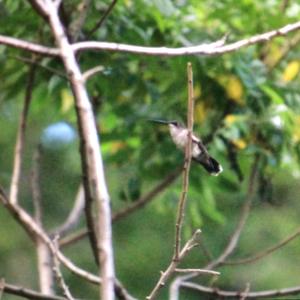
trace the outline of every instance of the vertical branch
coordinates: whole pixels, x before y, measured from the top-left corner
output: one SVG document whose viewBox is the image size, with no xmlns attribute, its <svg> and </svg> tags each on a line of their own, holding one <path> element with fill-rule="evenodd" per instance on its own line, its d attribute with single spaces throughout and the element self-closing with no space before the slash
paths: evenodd
<svg viewBox="0 0 300 300">
<path fill-rule="evenodd" d="M 189 173 L 191 161 L 192 152 L 192 142 L 193 120 L 193 109 L 194 105 L 193 86 L 193 77 L 192 66 L 190 61 L 187 66 L 188 86 L 188 108 L 187 115 L 188 135 L 188 139 L 185 151 L 185 159 L 183 171 L 183 184 L 182 191 L 178 206 L 176 222 L 174 254 L 174 260 L 178 260 L 181 246 L 181 234 L 184 217 L 185 206 L 186 202 L 189 182 Z"/>
<path fill-rule="evenodd" d="M 36 65 L 31 65 L 29 71 L 27 85 L 24 100 L 24 105 L 21 114 L 20 120 L 19 122 L 17 135 L 14 153 L 14 159 L 12 176 L 10 188 L 10 196 L 9 198 L 11 203 L 16 204 L 18 201 L 18 195 L 20 175 L 21 175 L 22 161 L 26 128 L 27 118 L 30 104 L 32 97 L 32 92 L 33 88 L 36 69 Z"/>
<path fill-rule="evenodd" d="M 39 283 L 41 292 L 48 295 L 54 295 L 53 284 L 52 262 L 50 250 L 43 240 L 36 236 L 36 245 L 38 265 Z M 36 222 L 38 226 L 42 227 L 42 207 L 41 203 L 40 180 L 39 171 L 40 163 L 41 147 L 42 146 L 38 145 L 34 153 L 33 160 L 33 164 L 31 172 L 31 187 L 34 207 L 35 217 Z"/>
<path fill-rule="evenodd" d="M 102 278 L 102 284 L 100 290 L 100 298 L 107 300 L 114 300 L 114 276 L 115 278 L 112 238 L 111 217 L 110 198 L 108 192 L 104 174 L 104 168 L 100 149 L 99 140 L 91 104 L 84 83 L 84 79 L 76 59 L 74 51 L 64 31 L 63 27 L 59 18 L 57 9 L 51 0 L 44 0 L 47 7 L 47 12 L 49 19 L 49 23 L 59 49 L 70 83 L 75 99 L 78 125 L 81 143 L 81 155 L 86 201 L 94 201 L 97 207 L 96 216 L 98 233 L 97 242 L 97 254 L 100 264 L 100 274 Z"/>
</svg>

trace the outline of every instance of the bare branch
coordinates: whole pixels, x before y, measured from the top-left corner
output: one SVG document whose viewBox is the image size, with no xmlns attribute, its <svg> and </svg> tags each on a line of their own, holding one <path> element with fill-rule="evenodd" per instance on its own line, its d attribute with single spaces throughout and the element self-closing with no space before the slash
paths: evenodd
<svg viewBox="0 0 300 300">
<path fill-rule="evenodd" d="M 67 300 L 66 298 L 59 296 L 50 295 L 46 295 L 42 293 L 29 289 L 23 287 L 10 284 L 6 283 L 4 283 L 4 286 L 3 291 L 8 294 L 11 294 L 16 296 L 23 297 L 27 299 L 38 300 Z"/>
<path fill-rule="evenodd" d="M 42 45 L 26 41 L 19 39 L 6 36 L 0 35 L 0 44 L 1 44 L 5 45 L 24 50 L 31 52 L 48 56 L 59 56 L 59 50 L 60 49 L 43 46 Z"/>
<path fill-rule="evenodd" d="M 268 71 L 270 72 L 288 55 L 288 53 L 300 43 L 300 32 L 297 32 L 289 42 L 288 40 L 281 50 L 280 57 L 272 63 L 269 66 L 269 67 Z"/>
<path fill-rule="evenodd" d="M 245 289 L 241 296 L 240 295 L 240 299 L 238 300 L 244 300 L 249 297 L 248 296 L 248 295 L 250 291 L 250 284 L 249 281 L 246 285 Z"/>
<path fill-rule="evenodd" d="M 40 0 L 27 0 L 31 5 L 36 12 L 46 21 L 47 21 L 47 15 L 45 11 L 44 3 Z"/>
<path fill-rule="evenodd" d="M 56 6 L 57 10 L 61 4 L 62 0 L 53 0 L 54 4 Z"/>
<path fill-rule="evenodd" d="M 267 290 L 263 291 L 251 292 L 230 291 L 222 290 L 217 288 L 213 288 L 205 286 L 190 282 L 182 282 L 181 285 L 182 287 L 191 289 L 196 290 L 203 293 L 213 295 L 211 296 L 226 298 L 240 298 L 244 296 L 248 297 L 246 299 L 252 298 L 257 299 L 276 297 L 291 295 L 295 295 L 300 293 L 300 286 L 296 286 L 294 287 L 275 290 Z"/>
<path fill-rule="evenodd" d="M 85 82 L 86 81 L 91 77 L 100 72 L 103 72 L 104 71 L 104 67 L 102 66 L 97 66 L 87 71 L 83 74 L 83 78 Z"/>
<path fill-rule="evenodd" d="M 80 240 L 85 237 L 87 237 L 88 233 L 87 229 L 86 228 L 79 230 L 79 231 L 69 235 L 64 238 L 60 239 L 59 242 L 59 246 L 62 247 L 68 246 Z"/>
<path fill-rule="evenodd" d="M 56 275 L 57 280 L 65 296 L 68 300 L 74 300 L 74 299 L 69 289 L 64 280 L 62 273 L 60 269 L 60 263 L 57 258 L 57 254 L 53 256 L 54 264 L 54 268 L 53 268 Z M 57 242 L 58 236 L 56 236 L 53 242 L 56 248 L 56 252 L 58 250 L 58 246 Z"/>
<path fill-rule="evenodd" d="M 80 184 L 74 203 L 73 207 L 66 220 L 62 225 L 52 232 L 56 235 L 62 236 L 64 235 L 76 226 L 80 219 L 80 217 L 83 212 L 85 200 L 84 197 L 84 191 L 83 186 L 84 185 Z"/>
<path fill-rule="evenodd" d="M 24 101 L 24 105 L 22 111 L 18 127 L 17 137 L 15 147 L 14 156 L 14 160 L 12 176 L 10 188 L 10 202 L 16 204 L 18 201 L 19 182 L 21 174 L 22 164 L 22 159 L 24 147 L 26 127 L 27 123 L 27 118 L 32 97 L 32 93 L 33 89 L 36 70 L 36 66 L 32 65 L 29 70 L 27 85 L 25 93 Z"/>
<path fill-rule="evenodd" d="M 248 189 L 245 201 L 241 211 L 239 221 L 232 235 L 231 236 L 227 245 L 223 251 L 219 256 L 219 257 L 209 263 L 204 269 L 209 270 L 213 269 L 221 265 L 226 261 L 227 257 L 231 255 L 237 245 L 238 241 L 239 241 L 240 235 L 248 217 L 250 211 L 254 189 L 254 185 L 258 167 L 259 158 L 258 154 L 255 158 L 253 163 L 248 185 Z M 170 288 L 171 296 L 172 300 L 178 299 L 179 289 L 183 284 L 187 282 L 187 280 L 191 279 L 197 276 L 195 273 L 191 273 L 183 276 L 178 276 L 173 282 Z"/>
<path fill-rule="evenodd" d="M 89 37 L 97 30 L 101 27 L 105 20 L 111 12 L 113 9 L 118 0 L 113 0 L 101 18 L 95 25 L 87 34 L 88 38 Z"/>
<path fill-rule="evenodd" d="M 284 239 L 274 246 L 269 248 L 254 255 L 243 259 L 228 261 L 227 259 L 224 263 L 223 261 L 223 265 L 231 265 L 246 264 L 250 263 L 255 262 L 260 259 L 263 258 L 277 250 L 283 247 L 287 244 L 292 241 L 300 235 L 300 227 L 298 230 L 286 238 Z"/>
<path fill-rule="evenodd" d="M 28 213 L 19 206 L 10 203 L 4 191 L 0 185 L 0 201 L 8 210 L 15 219 L 23 228 L 26 231 L 33 241 L 37 238 L 39 238 L 48 246 L 50 250 L 53 255 L 57 255 L 57 257 L 62 264 L 72 272 L 77 275 L 92 283 L 96 284 L 100 284 L 101 280 L 99 277 L 92 274 L 78 267 L 61 252 L 55 248 L 55 246 L 51 240 L 48 236 L 43 230 L 34 220 Z"/>
<path fill-rule="evenodd" d="M 38 236 L 36 239 L 36 247 L 38 264 L 39 284 L 41 292 L 48 295 L 55 295 L 53 288 L 54 284 L 53 280 L 52 267 L 52 260 L 50 251 L 48 247 Z M 31 174 L 30 180 L 31 182 L 31 189 L 34 207 L 35 219 L 36 223 L 42 228 L 42 206 L 41 202 L 40 179 L 40 163 L 41 149 L 41 145 L 38 145 L 34 153 L 33 158 Z"/>
<path fill-rule="evenodd" d="M 203 274 L 220 275 L 220 272 L 215 271 L 211 270 L 201 269 L 195 269 L 187 268 L 183 269 L 179 268 L 176 268 L 175 271 L 179 273 L 190 273 Z"/>
<path fill-rule="evenodd" d="M 186 202 L 189 183 L 189 174 L 191 162 L 192 152 L 192 137 L 193 125 L 194 105 L 193 82 L 193 77 L 192 66 L 190 61 L 187 66 L 188 88 L 188 102 L 187 117 L 188 137 L 188 141 L 186 145 L 185 152 L 185 159 L 183 171 L 183 177 L 182 190 L 178 205 L 176 223 L 175 237 L 174 254 L 174 259 L 177 260 L 179 256 L 181 245 L 181 234 L 184 217 L 185 207 Z"/>
<path fill-rule="evenodd" d="M 238 50 L 240 48 L 255 44 L 269 41 L 274 38 L 280 36 L 284 36 L 291 32 L 299 30 L 300 26 L 300 21 L 298 22 L 289 24 L 280 28 L 264 33 L 253 36 L 249 38 L 246 38 L 236 42 L 225 45 L 224 43 L 224 39 L 208 44 L 204 44 L 188 47 L 171 48 L 163 47 L 148 47 L 114 43 L 106 42 L 89 41 L 77 43 L 71 45 L 72 49 L 77 52 L 90 50 L 123 52 L 132 53 L 143 55 L 164 56 L 202 55 L 205 56 L 220 55 Z M 9 46 L 49 56 L 59 56 L 60 54 L 59 49 L 48 47 L 18 39 L 0 35 L 0 43 Z"/>
<path fill-rule="evenodd" d="M 69 259 L 58 249 L 56 247 L 52 241 L 43 230 L 43 229 L 39 227 L 31 216 L 24 210 L 20 206 L 16 205 L 10 203 L 2 187 L 0 185 L 0 201 L 8 210 L 14 218 L 28 234 L 33 240 L 37 237 L 41 239 L 49 248 L 52 254 L 68 269 L 73 273 L 89 282 L 99 285 L 103 281 L 99 277 L 92 274 L 82 269 L 77 266 Z M 117 279 L 115 279 L 114 284 L 114 288 L 117 294 L 120 299 L 130 300 L 134 300 L 135 298 L 129 295 L 129 294 Z M 55 298 L 51 296 L 48 298 L 40 298 L 43 299 L 66 299 L 64 298 Z"/>
<path fill-rule="evenodd" d="M 52 0 L 45 0 L 49 20 L 49 24 L 60 52 L 61 58 L 64 64 L 67 74 L 69 74 L 69 79 L 75 99 L 78 125 L 80 134 L 82 167 L 86 200 L 86 207 L 91 208 L 91 201 L 94 201 L 97 207 L 97 227 L 98 231 L 97 248 L 98 259 L 100 264 L 100 272 L 102 280 L 100 291 L 100 298 L 110 300 L 114 299 L 114 281 L 115 275 L 112 239 L 111 216 L 110 199 L 104 175 L 104 169 L 96 126 L 92 108 L 84 83 L 83 77 L 75 56 L 74 50 L 69 42 L 59 17 L 58 12 Z M 93 231 L 92 225 L 89 229 Z"/>
<path fill-rule="evenodd" d="M 191 238 L 191 239 L 187 241 L 187 242 L 183 248 L 180 252 L 178 257 L 175 261 L 174 257 L 167 269 L 163 272 L 161 272 L 161 274 L 160 278 L 154 288 L 151 292 L 149 296 L 146 297 L 147 300 L 151 300 L 155 299 L 160 289 L 164 286 L 167 281 L 175 271 L 177 267 L 177 266 L 193 247 L 198 246 L 197 241 L 201 232 L 201 230 L 199 229 L 195 231 L 195 232 Z"/>
</svg>

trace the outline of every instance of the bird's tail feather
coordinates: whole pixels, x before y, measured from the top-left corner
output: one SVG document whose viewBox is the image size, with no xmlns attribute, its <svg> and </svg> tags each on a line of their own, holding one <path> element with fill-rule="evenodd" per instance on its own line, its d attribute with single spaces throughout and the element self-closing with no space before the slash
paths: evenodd
<svg viewBox="0 0 300 300">
<path fill-rule="evenodd" d="M 212 157 L 210 156 L 205 157 L 205 159 L 202 155 L 198 155 L 200 156 L 193 158 L 196 162 L 200 163 L 205 169 L 207 172 L 214 176 L 218 176 L 223 170 L 222 166 L 221 166 L 219 162 Z"/>
</svg>

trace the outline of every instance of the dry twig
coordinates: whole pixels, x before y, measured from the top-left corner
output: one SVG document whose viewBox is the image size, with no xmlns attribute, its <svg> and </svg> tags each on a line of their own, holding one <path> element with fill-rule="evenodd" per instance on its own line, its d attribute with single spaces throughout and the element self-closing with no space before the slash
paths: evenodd
<svg viewBox="0 0 300 300">
<path fill-rule="evenodd" d="M 230 291 L 222 290 L 217 288 L 213 288 L 200 285 L 195 283 L 189 282 L 182 282 L 181 285 L 183 288 L 187 288 L 191 289 L 207 294 L 217 297 L 226 298 L 239 298 L 245 296 L 248 298 L 246 299 L 252 298 L 257 299 L 268 298 L 268 299 L 276 297 L 292 295 L 296 295 L 300 293 L 300 286 L 296 286 L 294 287 L 275 290 L 270 290 L 251 292 Z"/>
<path fill-rule="evenodd" d="M 300 235 L 300 227 L 297 231 L 292 234 L 281 241 L 277 244 L 271 247 L 252 256 L 244 258 L 245 259 L 239 259 L 230 261 L 226 260 L 227 261 L 223 262 L 223 265 L 233 265 L 246 264 L 254 262 L 263 258 L 277 250 L 283 247 L 287 244 L 292 241 Z"/>
<path fill-rule="evenodd" d="M 84 185 L 80 184 L 75 199 L 73 207 L 68 216 L 63 224 L 53 231 L 53 234 L 58 235 L 59 237 L 63 236 L 72 229 L 74 228 L 79 221 L 84 209 L 84 193 L 83 186 Z"/>
<path fill-rule="evenodd" d="M 193 122 L 194 106 L 193 83 L 193 77 L 192 66 L 190 61 L 187 66 L 188 88 L 188 102 L 187 119 L 188 137 L 188 141 L 186 145 L 185 154 L 185 160 L 183 170 L 183 177 L 182 190 L 178 205 L 176 223 L 174 253 L 174 260 L 178 260 L 181 246 L 181 234 L 183 222 L 184 218 L 185 208 L 189 183 L 189 174 L 191 162 L 192 154 L 192 142 Z"/>
<path fill-rule="evenodd" d="M 151 292 L 149 296 L 146 297 L 147 300 L 154 300 L 157 295 L 160 289 L 164 286 L 166 282 L 175 271 L 177 266 L 182 260 L 189 252 L 191 249 L 198 245 L 197 241 L 199 236 L 201 232 L 199 228 L 193 235 L 191 239 L 187 242 L 180 252 L 177 260 L 173 259 L 167 269 L 163 272 L 161 272 L 161 274 L 160 278 L 154 288 Z"/>
<path fill-rule="evenodd" d="M 24 101 L 24 104 L 19 123 L 18 127 L 17 138 L 15 147 L 14 160 L 12 176 L 10 190 L 10 194 L 9 198 L 12 203 L 16 204 L 18 201 L 19 182 L 21 174 L 22 165 L 23 147 L 24 149 L 25 135 L 27 122 L 27 118 L 32 97 L 32 93 L 33 89 L 36 70 L 35 65 L 31 65 L 29 69 L 28 79 L 27 84 Z"/>
<path fill-rule="evenodd" d="M 46 295 L 42 293 L 20 286 L 4 283 L 3 290 L 4 293 L 11 294 L 16 296 L 21 297 L 28 299 L 37 300 L 68 300 L 64 297 L 52 295 Z"/>
<path fill-rule="evenodd" d="M 74 299 L 69 289 L 64 280 L 62 273 L 60 269 L 60 263 L 57 258 L 57 254 L 53 256 L 54 264 L 54 272 L 55 272 L 58 283 L 62 290 L 65 296 L 68 300 L 74 300 Z M 56 248 L 56 252 L 58 250 L 58 246 L 57 239 L 58 241 L 58 236 L 56 236 L 53 242 Z"/>
<path fill-rule="evenodd" d="M 88 37 L 90 37 L 94 32 L 100 28 L 108 16 L 112 11 L 118 0 L 113 0 L 106 10 L 102 17 L 101 18 L 95 25 L 87 34 Z"/>
</svg>

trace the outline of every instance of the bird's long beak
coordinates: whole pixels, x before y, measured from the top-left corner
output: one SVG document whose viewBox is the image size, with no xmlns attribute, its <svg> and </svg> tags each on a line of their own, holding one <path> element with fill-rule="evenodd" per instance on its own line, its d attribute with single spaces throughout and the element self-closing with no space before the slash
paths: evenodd
<svg viewBox="0 0 300 300">
<path fill-rule="evenodd" d="M 163 120 L 153 119 L 147 119 L 150 121 L 156 123 L 168 125 L 170 122 L 170 121 Z"/>
</svg>

